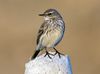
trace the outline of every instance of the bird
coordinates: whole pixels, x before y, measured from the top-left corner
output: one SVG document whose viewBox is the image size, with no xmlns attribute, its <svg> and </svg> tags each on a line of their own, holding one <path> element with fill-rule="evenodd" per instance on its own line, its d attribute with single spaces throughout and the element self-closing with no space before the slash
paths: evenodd
<svg viewBox="0 0 100 74">
<path fill-rule="evenodd" d="M 62 17 L 59 12 L 55 9 L 48 9 L 43 13 L 38 15 L 41 16 L 45 19 L 44 20 L 42 24 L 39 29 L 37 36 L 37 38 L 36 45 L 37 43 L 35 51 L 32 57 L 31 58 L 31 59 L 35 59 L 41 50 L 45 50 L 46 52 L 45 56 L 49 55 L 47 56 L 50 58 L 51 58 L 50 55 L 54 55 L 58 54 L 60 58 L 62 54 L 63 56 L 63 54 L 58 51 L 55 47 L 62 39 L 64 35 L 65 29 L 65 24 Z M 46 50 L 49 49 L 52 48 L 55 50 L 55 53 L 53 54 L 50 53 Z"/>
</svg>

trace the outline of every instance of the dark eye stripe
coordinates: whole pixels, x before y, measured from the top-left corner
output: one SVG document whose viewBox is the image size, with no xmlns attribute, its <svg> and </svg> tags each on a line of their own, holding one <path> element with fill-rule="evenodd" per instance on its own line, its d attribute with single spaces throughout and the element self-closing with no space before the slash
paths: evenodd
<svg viewBox="0 0 100 74">
<path fill-rule="evenodd" d="M 52 13 L 48 13 L 48 15 L 52 15 Z"/>
</svg>

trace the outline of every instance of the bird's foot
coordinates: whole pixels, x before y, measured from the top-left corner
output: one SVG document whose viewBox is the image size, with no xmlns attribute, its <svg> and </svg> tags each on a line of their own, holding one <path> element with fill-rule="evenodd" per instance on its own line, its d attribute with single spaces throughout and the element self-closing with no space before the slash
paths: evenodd
<svg viewBox="0 0 100 74">
<path fill-rule="evenodd" d="M 60 59 L 62 54 L 63 56 L 65 55 L 59 52 L 57 50 L 54 55 L 58 54 L 58 55 Z"/>
<path fill-rule="evenodd" d="M 46 53 L 44 57 L 48 56 L 51 60 L 52 59 L 50 55 L 55 56 L 47 51 L 46 52 Z"/>
</svg>

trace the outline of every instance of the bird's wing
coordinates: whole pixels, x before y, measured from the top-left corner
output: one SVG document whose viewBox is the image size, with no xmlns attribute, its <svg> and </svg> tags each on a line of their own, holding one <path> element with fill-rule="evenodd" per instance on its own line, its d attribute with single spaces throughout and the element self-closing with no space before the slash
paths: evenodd
<svg viewBox="0 0 100 74">
<path fill-rule="evenodd" d="M 44 22 L 40 27 L 40 28 L 38 32 L 37 41 L 37 46 L 39 42 L 41 37 L 45 32 L 48 27 L 46 22 Z"/>
</svg>

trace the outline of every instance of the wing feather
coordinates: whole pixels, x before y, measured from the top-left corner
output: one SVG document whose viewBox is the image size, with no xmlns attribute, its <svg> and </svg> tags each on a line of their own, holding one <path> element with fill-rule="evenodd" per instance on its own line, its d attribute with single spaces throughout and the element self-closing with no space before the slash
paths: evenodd
<svg viewBox="0 0 100 74">
<path fill-rule="evenodd" d="M 37 46 L 39 42 L 41 37 L 45 32 L 48 27 L 46 22 L 44 22 L 40 27 L 40 28 L 38 32 L 37 41 Z"/>
</svg>

